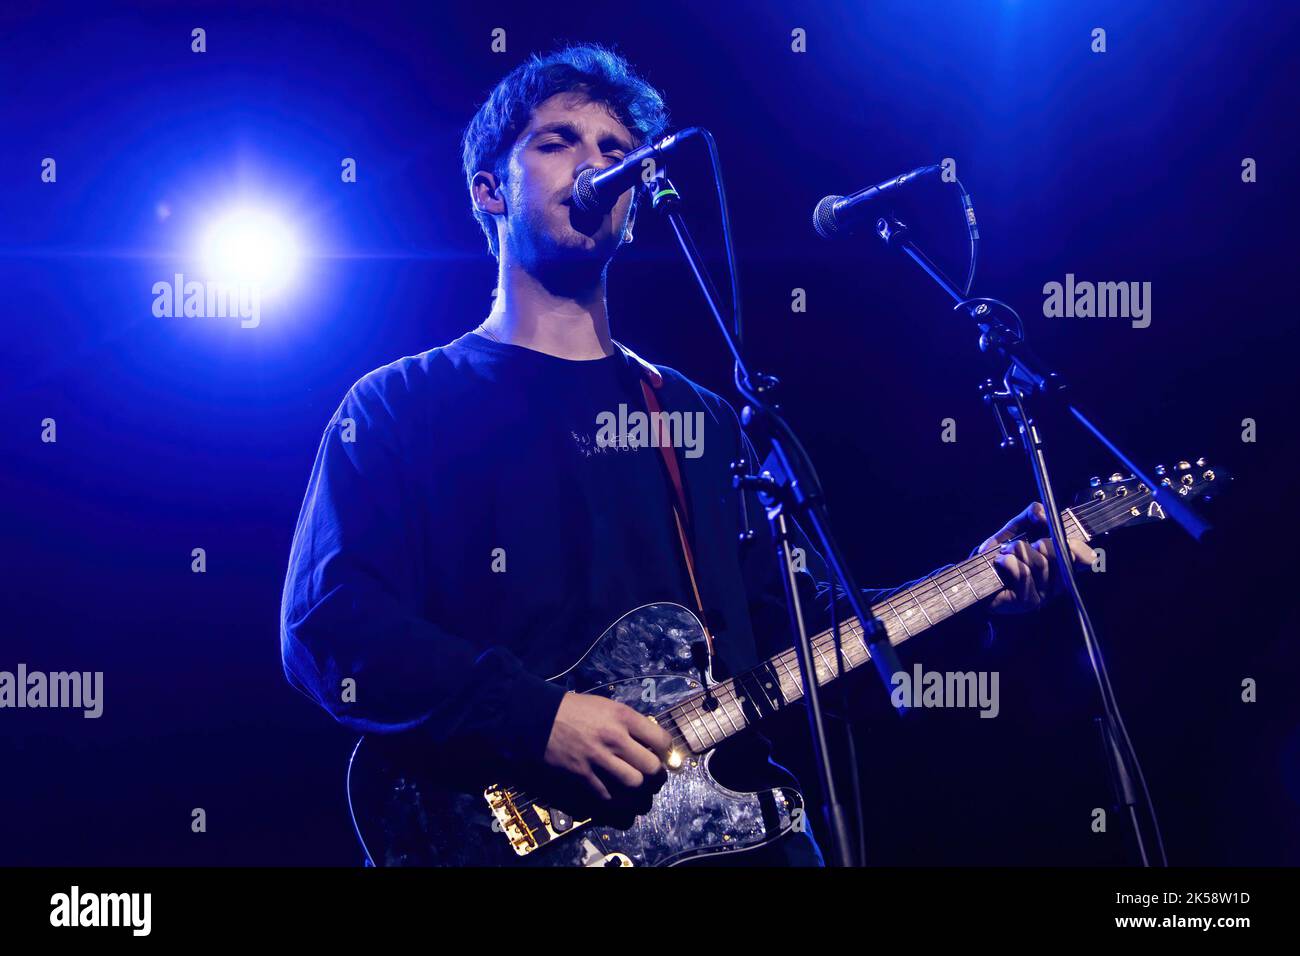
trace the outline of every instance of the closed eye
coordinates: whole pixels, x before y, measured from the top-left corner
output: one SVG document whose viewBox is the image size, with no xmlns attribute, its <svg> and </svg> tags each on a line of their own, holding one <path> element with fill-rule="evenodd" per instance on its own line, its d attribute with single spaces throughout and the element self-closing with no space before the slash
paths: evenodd
<svg viewBox="0 0 1300 956">
<path fill-rule="evenodd" d="M 568 144 L 553 142 L 539 145 L 539 149 L 544 152 L 550 153 L 567 148 Z M 622 151 L 608 151 L 604 155 L 611 159 L 616 163 L 621 162 L 624 157 Z"/>
</svg>

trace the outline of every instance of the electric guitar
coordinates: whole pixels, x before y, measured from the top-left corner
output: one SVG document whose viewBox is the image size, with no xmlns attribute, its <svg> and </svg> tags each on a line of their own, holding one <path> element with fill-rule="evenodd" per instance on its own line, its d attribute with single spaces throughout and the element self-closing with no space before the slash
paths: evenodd
<svg viewBox="0 0 1300 956">
<path fill-rule="evenodd" d="M 602 695 L 632 707 L 667 730 L 675 743 L 667 761 L 667 778 L 648 811 L 625 830 L 574 817 L 518 789 L 472 776 L 474 771 L 429 760 L 427 743 L 419 750 L 403 735 L 370 735 L 357 742 L 348 770 L 348 795 L 355 828 L 369 861 L 378 866 L 423 865 L 662 866 L 764 846 L 799 827 L 805 810 L 802 797 L 792 786 L 779 785 L 753 792 L 737 792 L 720 784 L 709 770 L 718 744 L 802 699 L 804 691 L 793 647 L 735 678 L 707 684 L 690 647 L 705 639 L 699 619 L 677 603 L 656 603 L 630 610 L 600 635 L 581 659 L 551 680 L 570 691 Z M 1157 471 L 1163 486 L 1155 491 L 1131 478 L 1093 479 L 1093 488 L 1060 514 L 1068 539 L 1088 542 L 1112 530 L 1166 518 L 1158 499 L 1176 494 L 1185 501 L 1208 497 L 1227 480 L 1200 459 Z M 943 570 L 871 607 L 883 625 L 895 646 L 1005 589 L 990 549 Z M 840 627 L 844 671 L 862 667 L 870 658 L 858 619 L 850 617 Z M 842 676 L 831 631 L 811 638 L 818 686 Z"/>
</svg>

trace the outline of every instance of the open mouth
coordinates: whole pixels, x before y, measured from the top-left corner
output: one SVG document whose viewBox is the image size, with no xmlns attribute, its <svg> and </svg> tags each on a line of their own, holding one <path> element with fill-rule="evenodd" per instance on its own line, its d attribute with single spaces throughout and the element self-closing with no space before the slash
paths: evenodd
<svg viewBox="0 0 1300 956">
<path fill-rule="evenodd" d="M 582 210 L 574 202 L 572 195 L 568 195 L 559 201 L 560 206 L 567 207 L 566 217 L 572 229 L 589 236 L 594 236 L 602 227 L 609 212 L 601 210 Z"/>
</svg>

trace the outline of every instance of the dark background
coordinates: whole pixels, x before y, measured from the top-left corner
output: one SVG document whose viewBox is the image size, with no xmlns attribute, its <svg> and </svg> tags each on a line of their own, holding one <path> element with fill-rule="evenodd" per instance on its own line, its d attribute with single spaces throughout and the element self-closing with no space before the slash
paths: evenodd
<svg viewBox="0 0 1300 956">
<path fill-rule="evenodd" d="M 1084 582 L 1175 864 L 1275 864 L 1300 862 L 1300 733 L 1296 697 L 1294 304 L 1296 28 L 1291 3 L 864 2 L 612 5 L 317 3 L 6 5 L 0 37 L 0 228 L 3 581 L 0 669 L 105 671 L 105 716 L 87 721 L 74 711 L 0 710 L 0 864 L 357 864 L 342 780 L 352 738 L 283 681 L 278 643 L 279 596 L 295 517 L 322 428 L 348 386 L 371 368 L 448 341 L 486 317 L 496 269 L 469 209 L 459 154 L 459 132 L 496 80 L 529 54 L 571 39 L 615 44 L 666 94 L 676 126 L 706 125 L 719 142 L 737 248 L 753 365 L 782 375 L 791 419 L 819 464 L 844 546 L 862 583 L 888 586 L 960 557 L 1034 497 L 1020 454 L 1003 452 L 973 386 L 989 369 L 939 291 L 873 242 L 822 244 L 809 227 L 815 201 L 948 156 L 974 198 L 983 237 L 975 292 L 1005 298 L 1115 440 L 1145 466 L 1203 455 L 1237 480 L 1213 514 L 1218 536 L 1198 544 L 1168 524 L 1107 540 L 1108 571 Z M 880 708 L 873 683 L 853 683 L 871 831 L 869 860 L 889 864 L 1113 863 L 1131 860 L 1123 828 L 1092 834 L 1089 814 L 1110 797 L 1091 722 L 1097 696 L 1078 635 L 1062 606 L 1002 626 L 988 648 L 978 619 L 937 629 L 903 654 L 930 669 L 999 669 L 1002 716 L 920 711 L 903 722 Z M 196 234 L 233 199 L 263 198 L 295 228 L 307 252 L 297 286 L 250 330 L 233 320 L 154 318 L 150 285 L 192 267 Z M 651 360 L 671 365 L 734 401 L 725 351 L 665 224 L 643 212 L 634 242 L 611 267 L 609 297 L 616 335 Z M 1082 280 L 1152 282 L 1152 323 L 1042 317 L 1042 286 L 1070 272 Z M 955 200 L 936 184 L 915 190 L 912 224 L 951 271 L 964 274 L 964 234 Z M 706 168 L 689 149 L 672 165 L 700 243 L 720 266 L 716 206 Z M 1074 428 L 1049 434 L 1062 498 L 1118 466 Z M 359 182 L 340 183 L 341 157 L 357 158 Z M 43 157 L 58 159 L 58 183 L 39 181 Z M 191 548 L 207 549 L 207 574 L 190 572 Z M 207 53 L 190 53 L 192 27 L 207 29 Z M 58 444 L 39 441 L 44 417 L 57 419 Z M 192 808 L 206 808 L 208 833 L 190 832 Z M 790 52 L 792 28 L 807 30 L 808 53 Z M 1258 183 L 1241 182 L 1242 158 L 1258 160 Z M 1107 53 L 1090 52 L 1092 28 L 1107 29 Z M 955 418 L 958 442 L 940 443 L 940 421 Z M 507 53 L 489 51 L 494 27 L 507 29 Z M 1245 677 L 1258 681 L 1258 703 L 1240 702 Z M 790 312 L 793 288 L 807 290 L 807 313 Z M 1258 442 L 1240 440 L 1245 417 L 1257 420 Z"/>
</svg>

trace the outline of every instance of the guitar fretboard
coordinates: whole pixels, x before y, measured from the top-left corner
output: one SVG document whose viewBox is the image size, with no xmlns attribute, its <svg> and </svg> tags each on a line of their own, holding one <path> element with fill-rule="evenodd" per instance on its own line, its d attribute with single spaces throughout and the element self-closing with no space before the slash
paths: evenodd
<svg viewBox="0 0 1300 956">
<path fill-rule="evenodd" d="M 790 648 L 750 671 L 712 686 L 711 693 L 690 699 L 669 710 L 679 732 L 693 752 L 701 753 L 782 708 L 803 698 L 804 691 L 796 649 Z M 993 562 L 999 552 L 996 547 L 940 571 L 872 606 L 872 613 L 884 626 L 891 645 L 896 646 L 1005 588 Z M 859 618 L 849 617 L 840 624 L 842 670 L 830 629 L 810 638 L 818 687 L 869 662 L 871 656 Z M 1068 508 L 1061 514 L 1069 541 L 1086 537 L 1083 528 Z"/>
</svg>

